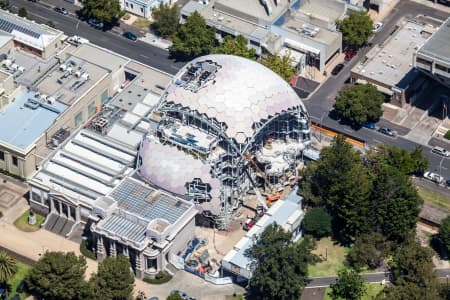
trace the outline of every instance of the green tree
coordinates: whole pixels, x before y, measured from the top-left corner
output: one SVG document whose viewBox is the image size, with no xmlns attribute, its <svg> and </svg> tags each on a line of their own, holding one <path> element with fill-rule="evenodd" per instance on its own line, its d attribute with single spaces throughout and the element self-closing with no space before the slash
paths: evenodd
<svg viewBox="0 0 450 300">
<path fill-rule="evenodd" d="M 23 18 L 27 18 L 27 11 L 25 7 L 20 7 L 22 8 L 19 8 L 18 12 L 18 16 Z"/>
<path fill-rule="evenodd" d="M 352 48 L 358 48 L 362 46 L 366 43 L 368 39 L 373 33 L 373 23 L 369 16 L 366 12 L 355 12 L 351 11 L 347 18 L 337 22 L 337 26 L 342 33 L 344 46 L 345 45 Z"/>
<path fill-rule="evenodd" d="M 300 184 L 300 192 L 307 200 L 315 205 L 325 206 L 332 217 L 333 229 L 336 237 L 343 243 L 349 243 L 357 236 L 366 230 L 368 204 L 369 206 L 368 198 L 371 185 L 366 168 L 362 165 L 362 161 L 360 153 L 352 148 L 352 145 L 346 142 L 344 137 L 340 135 L 333 140 L 330 146 L 322 149 L 320 159 L 316 162 L 311 164 L 303 174 L 303 178 Z"/>
<path fill-rule="evenodd" d="M 46 252 L 33 267 L 28 275 L 26 280 L 28 289 L 33 293 L 49 300 L 70 300 L 85 299 L 88 291 L 86 282 L 84 280 L 84 274 L 86 270 L 86 261 L 84 257 L 80 256 L 77 257 L 73 252 L 66 253 L 60 252 Z"/>
<path fill-rule="evenodd" d="M 268 55 L 265 59 L 261 60 L 261 63 L 271 70 L 276 73 L 286 81 L 288 81 L 295 75 L 296 71 L 294 67 L 293 65 L 292 67 L 292 59 L 289 55 L 280 57 L 276 55 Z"/>
<path fill-rule="evenodd" d="M 373 182 L 373 186 L 370 198 L 371 203 L 370 218 L 373 230 L 380 232 L 391 241 L 403 241 L 412 231 L 415 227 L 418 220 L 418 215 L 420 211 L 420 206 L 423 201 L 419 196 L 409 177 L 390 165 L 384 165 L 378 175 Z"/>
<path fill-rule="evenodd" d="M 49 21 L 45 24 L 50 27 L 55 28 L 55 25 L 53 21 Z"/>
<path fill-rule="evenodd" d="M 370 84 L 364 84 L 360 85 L 358 84 L 341 90 L 338 95 L 334 107 L 337 113 L 343 118 L 356 123 L 357 124 L 361 124 L 365 122 L 372 122 L 378 120 L 382 115 L 382 111 L 381 106 L 384 101 L 384 97 L 382 93 L 377 90 L 376 87 Z"/>
<path fill-rule="evenodd" d="M 0 0 L 0 9 L 7 10 L 9 10 L 11 6 L 10 3 L 10 1 L 8 0 Z"/>
<path fill-rule="evenodd" d="M 0 251 L 0 284 L 4 284 L 8 282 L 14 275 L 17 271 L 17 264 L 15 260 L 4 251 Z"/>
<path fill-rule="evenodd" d="M 427 291 L 415 284 L 409 282 L 401 285 L 392 285 L 387 287 L 377 296 L 376 300 L 436 300 L 441 299 L 435 293 L 431 295 L 427 293 Z"/>
<path fill-rule="evenodd" d="M 411 238 L 399 245 L 393 255 L 392 263 L 390 263 L 395 285 L 401 285 L 407 283 L 411 283 L 421 288 L 429 295 L 433 295 L 436 297 L 431 299 L 439 299 L 438 295 L 438 284 L 434 269 L 434 265 L 432 261 L 433 252 L 431 249 L 422 247 L 419 242 Z"/>
<path fill-rule="evenodd" d="M 423 154 L 423 148 L 419 146 L 410 152 L 411 157 L 414 162 L 414 168 L 411 174 L 422 175 L 427 170 L 429 166 L 429 162 L 427 157 Z"/>
<path fill-rule="evenodd" d="M 448 252 L 450 252 L 450 216 L 448 216 L 442 221 L 439 232 L 440 238 L 443 244 L 447 251 Z"/>
<path fill-rule="evenodd" d="M 112 24 L 120 18 L 122 13 L 119 1 L 115 0 L 82 0 L 83 7 L 81 12 L 85 16 L 89 18 L 93 17 L 94 18 L 106 24 Z"/>
<path fill-rule="evenodd" d="M 210 53 L 214 46 L 215 40 L 215 30 L 207 25 L 205 20 L 198 12 L 194 12 L 193 14 L 187 17 L 185 23 L 179 26 L 177 31 L 173 38 L 173 44 L 170 50 L 171 54 L 180 58 L 189 59 Z"/>
<path fill-rule="evenodd" d="M 134 276 L 131 271 L 131 266 L 128 258 L 122 255 L 118 255 L 117 257 L 106 257 L 98 266 L 98 273 L 92 276 L 90 281 L 95 299 L 114 300 L 126 300 L 131 298 L 134 285 Z"/>
<path fill-rule="evenodd" d="M 171 294 L 165 299 L 168 300 L 183 300 L 183 296 L 182 298 L 178 293 L 174 294 L 176 293 L 172 294 Z"/>
<path fill-rule="evenodd" d="M 223 42 L 213 49 L 213 53 L 220 54 L 224 54 L 235 55 L 247 58 L 252 60 L 256 59 L 256 51 L 253 49 L 249 49 L 247 45 L 248 43 L 246 39 L 241 34 L 235 38 L 228 36 L 225 37 Z"/>
<path fill-rule="evenodd" d="M 331 289 L 330 296 L 333 300 L 340 300 L 338 299 L 347 300 L 360 300 L 365 293 L 366 289 L 364 284 L 365 282 L 363 278 L 353 269 L 343 269 L 338 272 L 338 279 L 335 284 L 331 285 Z"/>
<path fill-rule="evenodd" d="M 303 228 L 305 233 L 313 235 L 315 238 L 319 238 L 330 235 L 332 231 L 331 224 L 331 217 L 325 209 L 320 207 L 316 207 L 318 208 L 313 208 L 306 211 L 303 221 Z"/>
<path fill-rule="evenodd" d="M 367 265 L 370 269 L 374 269 L 378 267 L 389 252 L 389 244 L 386 239 L 383 235 L 377 232 L 363 234 L 357 237 L 354 244 L 347 255 L 346 259 L 349 265 L 353 267 L 354 269 L 358 270 Z"/>
<path fill-rule="evenodd" d="M 253 273 L 249 288 L 249 292 L 253 298 L 262 300 L 277 299 L 285 300 L 290 299 L 299 299 L 302 291 L 306 284 L 307 274 L 307 263 L 310 258 L 308 253 L 300 252 L 291 240 L 291 233 L 285 232 L 281 227 L 276 224 L 270 224 L 264 231 L 257 240 L 253 247 L 249 251 L 249 255 L 254 259 L 256 267 Z"/>
<path fill-rule="evenodd" d="M 169 4 L 164 4 L 162 1 L 159 6 L 160 7 L 153 8 L 152 13 L 152 17 L 155 22 L 151 25 L 157 33 L 164 37 L 172 37 L 177 31 L 179 24 L 179 12 L 178 5 L 174 5 L 170 6 Z"/>
</svg>

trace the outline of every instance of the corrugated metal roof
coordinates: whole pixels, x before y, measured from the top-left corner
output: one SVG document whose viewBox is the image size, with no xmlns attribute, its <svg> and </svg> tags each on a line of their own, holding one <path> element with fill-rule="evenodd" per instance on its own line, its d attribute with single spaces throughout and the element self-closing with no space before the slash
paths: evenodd
<svg viewBox="0 0 450 300">
<path fill-rule="evenodd" d="M 134 242 L 140 243 L 144 241 L 146 237 L 145 234 L 147 228 L 118 215 L 113 215 L 104 222 L 99 224 L 98 228 L 106 231 L 114 235 L 118 235 L 119 236 L 124 237 Z"/>
</svg>

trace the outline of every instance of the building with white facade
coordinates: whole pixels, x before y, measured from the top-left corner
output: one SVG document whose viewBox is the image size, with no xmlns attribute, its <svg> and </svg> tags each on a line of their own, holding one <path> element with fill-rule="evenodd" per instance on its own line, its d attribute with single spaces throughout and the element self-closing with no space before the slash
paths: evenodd
<svg viewBox="0 0 450 300">
<path fill-rule="evenodd" d="M 171 5 L 175 3 L 176 3 L 177 0 L 120 0 L 121 9 L 138 16 L 146 18 L 150 18 L 151 16 L 152 10 L 154 7 L 158 7 L 161 3 L 163 4 L 167 4 Z"/>
</svg>

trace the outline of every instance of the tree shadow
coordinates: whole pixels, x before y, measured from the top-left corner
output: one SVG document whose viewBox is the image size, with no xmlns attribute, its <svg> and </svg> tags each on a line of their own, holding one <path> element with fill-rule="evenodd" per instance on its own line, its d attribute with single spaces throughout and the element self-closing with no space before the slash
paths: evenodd
<svg viewBox="0 0 450 300">
<path fill-rule="evenodd" d="M 441 239 L 440 238 L 439 234 L 433 234 L 430 239 L 430 247 L 434 250 L 441 260 L 448 260 L 449 258 L 448 253 Z"/>
</svg>

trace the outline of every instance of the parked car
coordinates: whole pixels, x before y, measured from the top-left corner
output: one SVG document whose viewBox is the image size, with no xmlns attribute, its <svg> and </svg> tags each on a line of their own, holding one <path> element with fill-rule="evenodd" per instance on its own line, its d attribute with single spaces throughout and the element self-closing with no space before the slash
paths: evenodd
<svg viewBox="0 0 450 300">
<path fill-rule="evenodd" d="M 384 127 L 380 127 L 378 131 L 381 133 L 382 133 L 389 136 L 394 137 L 395 135 L 395 134 L 390 128 L 383 126 Z"/>
<path fill-rule="evenodd" d="M 378 22 L 374 23 L 373 28 L 373 32 L 375 33 L 379 33 L 377 32 L 381 31 L 382 27 L 383 27 L 383 23 L 381 22 Z"/>
<path fill-rule="evenodd" d="M 349 50 L 345 52 L 345 59 L 346 61 L 350 61 L 357 53 L 358 52 L 351 50 Z"/>
<path fill-rule="evenodd" d="M 336 76 L 344 67 L 345 66 L 341 63 L 339 64 L 338 64 L 335 66 L 331 72 L 332 75 Z"/>
<path fill-rule="evenodd" d="M 102 22 L 94 18 L 90 18 L 88 21 L 88 24 L 98 29 L 103 29 L 104 25 Z"/>
<path fill-rule="evenodd" d="M 63 7 L 55 7 L 54 9 L 55 11 L 65 15 L 68 15 L 69 12 Z"/>
<path fill-rule="evenodd" d="M 450 179 L 449 177 L 446 181 L 446 185 L 449 186 L 450 186 Z"/>
<path fill-rule="evenodd" d="M 442 156 L 449 157 L 450 155 L 450 151 L 447 150 L 442 147 L 436 146 L 432 149 L 433 154 L 434 153 Z"/>
<path fill-rule="evenodd" d="M 243 226 L 243 229 L 247 231 L 251 229 L 255 224 L 255 222 L 253 218 L 248 218 Z"/>
<path fill-rule="evenodd" d="M 434 173 L 427 171 L 429 172 L 425 172 L 423 176 L 424 176 L 424 178 L 434 182 L 440 184 L 444 181 L 444 178 L 438 174 Z"/>
<path fill-rule="evenodd" d="M 365 122 L 361 124 L 363 127 L 370 129 L 375 129 L 375 127 L 376 127 L 374 122 Z"/>
<path fill-rule="evenodd" d="M 135 41 L 137 40 L 137 36 L 134 34 L 130 32 L 126 32 L 122 35 L 128 39 L 133 40 L 131 41 Z"/>
</svg>

